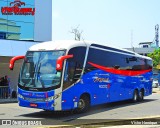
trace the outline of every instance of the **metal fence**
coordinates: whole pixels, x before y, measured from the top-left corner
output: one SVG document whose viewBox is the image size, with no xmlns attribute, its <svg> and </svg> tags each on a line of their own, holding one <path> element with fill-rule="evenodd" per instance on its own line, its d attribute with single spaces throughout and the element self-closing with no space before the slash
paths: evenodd
<svg viewBox="0 0 160 128">
<path fill-rule="evenodd" d="M 0 86 L 0 99 L 3 99 L 12 98 L 11 93 L 9 86 Z"/>
</svg>

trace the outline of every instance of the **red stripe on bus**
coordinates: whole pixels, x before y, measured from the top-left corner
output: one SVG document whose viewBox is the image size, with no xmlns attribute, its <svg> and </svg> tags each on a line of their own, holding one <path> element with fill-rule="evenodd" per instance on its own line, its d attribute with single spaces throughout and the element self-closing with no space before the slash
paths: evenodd
<svg viewBox="0 0 160 128">
<path fill-rule="evenodd" d="M 92 63 L 93 62 L 87 62 L 94 67 L 95 67 L 104 71 L 114 74 L 128 76 L 135 76 L 144 74 L 151 71 L 153 69 L 145 70 L 138 71 L 128 70 L 123 70 L 117 69 L 106 67 Z"/>
</svg>

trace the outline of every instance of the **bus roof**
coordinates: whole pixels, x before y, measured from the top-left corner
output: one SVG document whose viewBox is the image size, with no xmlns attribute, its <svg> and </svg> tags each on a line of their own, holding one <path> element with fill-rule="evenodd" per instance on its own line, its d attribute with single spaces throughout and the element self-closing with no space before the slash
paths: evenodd
<svg viewBox="0 0 160 128">
<path fill-rule="evenodd" d="M 31 46 L 29 50 L 32 51 L 47 50 L 57 50 L 66 49 L 70 49 L 77 46 L 84 46 L 88 45 L 87 46 L 91 44 L 86 43 L 83 41 L 68 40 L 59 40 L 57 41 L 53 41 L 43 42 L 32 46 L 32 48 Z"/>
<path fill-rule="evenodd" d="M 117 48 L 112 46 L 108 45 L 97 44 L 96 42 L 92 41 L 84 41 L 68 40 L 59 40 L 57 41 L 52 41 L 44 42 L 34 45 L 28 49 L 30 50 L 28 51 L 36 51 L 51 50 L 59 50 L 70 49 L 74 47 L 81 46 L 88 46 L 86 47 L 92 46 L 99 47 L 103 48 L 104 47 L 113 49 L 121 51 L 125 53 L 128 53 L 134 56 L 136 56 L 142 58 L 151 60 L 151 58 L 144 56 L 141 55 L 134 52 L 130 51 L 126 49 Z"/>
</svg>

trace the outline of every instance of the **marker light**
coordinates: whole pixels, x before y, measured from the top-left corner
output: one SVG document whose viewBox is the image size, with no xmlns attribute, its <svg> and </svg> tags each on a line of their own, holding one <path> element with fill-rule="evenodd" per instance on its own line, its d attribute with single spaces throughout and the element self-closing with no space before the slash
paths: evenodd
<svg viewBox="0 0 160 128">
<path fill-rule="evenodd" d="M 57 95 L 46 98 L 45 101 L 51 101 L 57 99 L 59 97 L 60 97 L 61 94 L 57 94 Z"/>
</svg>

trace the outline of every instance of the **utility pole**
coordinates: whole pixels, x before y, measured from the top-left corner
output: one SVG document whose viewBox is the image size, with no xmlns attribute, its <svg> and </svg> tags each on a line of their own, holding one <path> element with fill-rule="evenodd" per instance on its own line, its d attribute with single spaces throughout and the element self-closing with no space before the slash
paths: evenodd
<svg viewBox="0 0 160 128">
<path fill-rule="evenodd" d="M 135 53 L 135 51 L 133 45 L 133 30 L 131 30 L 131 47 Z"/>
<path fill-rule="evenodd" d="M 158 23 L 155 27 L 155 39 L 156 47 L 159 48 L 159 27 Z"/>
</svg>

